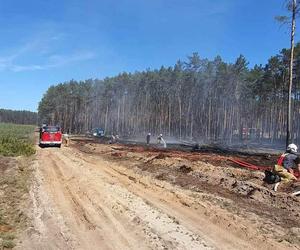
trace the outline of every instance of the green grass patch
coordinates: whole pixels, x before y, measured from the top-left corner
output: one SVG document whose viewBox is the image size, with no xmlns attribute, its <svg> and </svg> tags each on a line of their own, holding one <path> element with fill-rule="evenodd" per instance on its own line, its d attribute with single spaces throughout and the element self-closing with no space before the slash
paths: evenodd
<svg viewBox="0 0 300 250">
<path fill-rule="evenodd" d="M 16 244 L 11 240 L 3 240 L 2 244 L 3 248 L 11 249 L 15 247 Z"/>
<path fill-rule="evenodd" d="M 15 240 L 15 235 L 12 233 L 0 233 L 0 237 L 2 240 L 2 249 L 6 249 L 4 248 L 10 249 L 14 248 L 16 244 L 15 245 L 14 238 Z"/>
<path fill-rule="evenodd" d="M 35 153 L 34 144 L 34 130 L 35 126 L 29 125 L 18 125 L 14 124 L 0 123 L 0 155 L 7 156 L 18 156 L 22 155 L 29 156 Z"/>
</svg>

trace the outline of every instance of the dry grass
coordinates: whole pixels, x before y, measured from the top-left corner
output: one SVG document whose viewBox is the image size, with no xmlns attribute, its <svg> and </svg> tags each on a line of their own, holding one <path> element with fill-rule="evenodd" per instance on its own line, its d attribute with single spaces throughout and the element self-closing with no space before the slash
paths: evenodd
<svg viewBox="0 0 300 250">
<path fill-rule="evenodd" d="M 28 218 L 24 212 L 24 208 L 27 203 L 29 190 L 30 186 L 30 182 L 32 171 L 30 163 L 33 159 L 26 157 L 11 158 L 5 157 L 0 157 L 0 227 L 0 248 L 12 248 L 15 243 L 15 238 L 21 230 L 25 229 L 28 224 Z"/>
<path fill-rule="evenodd" d="M 28 195 L 30 186 L 30 180 L 32 172 L 30 165 L 33 157 L 28 157 L 35 153 L 34 146 L 34 126 L 30 126 L 7 124 L 0 123 L 0 128 L 0 249 L 12 249 L 15 245 L 17 235 L 28 226 L 28 218 L 24 212 L 24 208 L 28 199 Z"/>
</svg>

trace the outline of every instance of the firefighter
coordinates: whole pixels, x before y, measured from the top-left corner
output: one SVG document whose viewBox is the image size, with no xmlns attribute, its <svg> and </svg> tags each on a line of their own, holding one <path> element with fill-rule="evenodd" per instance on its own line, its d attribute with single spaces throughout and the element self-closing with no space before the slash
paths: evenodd
<svg viewBox="0 0 300 250">
<path fill-rule="evenodd" d="M 148 133 L 146 137 L 147 146 L 148 145 L 150 144 L 151 134 L 152 133 Z"/>
<path fill-rule="evenodd" d="M 70 143 L 70 139 L 68 134 L 63 134 L 63 137 L 65 145 L 66 146 L 68 147 Z"/>
<path fill-rule="evenodd" d="M 160 134 L 157 138 L 157 143 L 160 144 L 161 144 L 162 140 L 162 134 Z"/>
<path fill-rule="evenodd" d="M 300 171 L 300 159 L 296 154 L 298 150 L 298 147 L 294 144 L 289 144 L 287 148 L 285 153 L 280 156 L 277 163 L 274 167 L 274 172 L 281 177 L 281 181 L 287 183 L 287 182 L 296 181 L 297 179 L 295 175 L 294 174 L 296 169 L 299 173 Z"/>
<path fill-rule="evenodd" d="M 112 144 L 116 142 L 116 138 L 112 133 L 111 138 L 109 142 L 109 144 Z"/>
<path fill-rule="evenodd" d="M 167 146 L 165 141 L 162 136 L 162 134 L 160 134 L 157 138 L 158 144 L 163 144 L 163 147 L 166 148 Z"/>
</svg>

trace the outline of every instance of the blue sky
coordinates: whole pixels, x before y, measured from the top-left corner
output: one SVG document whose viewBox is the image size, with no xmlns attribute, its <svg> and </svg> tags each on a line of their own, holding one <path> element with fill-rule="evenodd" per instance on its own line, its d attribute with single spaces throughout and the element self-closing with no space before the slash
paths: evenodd
<svg viewBox="0 0 300 250">
<path fill-rule="evenodd" d="M 201 57 L 211 59 L 218 55 L 228 62 L 233 62 L 241 53 L 245 56 L 251 65 L 266 63 L 269 57 L 276 54 L 283 48 L 289 46 L 289 34 L 286 27 L 282 27 L 274 20 L 274 16 L 286 14 L 282 0 L 124 0 L 28 0 L 24 1 L 16 0 L 0 0 L 0 108 L 21 109 L 36 111 L 38 103 L 49 86 L 72 79 L 81 80 L 92 78 L 103 78 L 107 76 L 113 76 L 121 72 L 128 71 L 132 72 L 149 68 L 158 68 L 162 65 L 171 66 L 179 59 L 183 60 L 194 52 L 198 52 Z"/>
</svg>

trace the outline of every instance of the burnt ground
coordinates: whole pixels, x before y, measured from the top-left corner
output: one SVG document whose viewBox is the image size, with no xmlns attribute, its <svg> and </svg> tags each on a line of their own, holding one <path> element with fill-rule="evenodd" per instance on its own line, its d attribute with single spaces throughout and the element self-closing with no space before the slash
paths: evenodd
<svg viewBox="0 0 300 250">
<path fill-rule="evenodd" d="M 180 146 L 167 149 L 137 145 L 124 144 L 102 145 L 102 141 L 94 142 L 80 140 L 72 144 L 74 147 L 87 154 L 94 155 L 100 155 L 110 161 L 118 162 L 143 175 L 149 175 L 155 178 L 194 192 L 212 194 L 219 198 L 213 198 L 209 195 L 203 195 L 201 199 L 209 199 L 230 213 L 249 219 L 254 213 L 262 224 L 259 229 L 259 233 L 266 235 L 272 234 L 278 242 L 282 241 L 286 241 L 300 248 L 300 197 L 293 197 L 285 190 L 299 190 L 300 186 L 297 183 L 287 189 L 287 187 L 281 189 L 276 193 L 272 190 L 273 186 L 263 183 L 264 172 L 254 171 L 242 168 L 229 160 L 232 159 L 239 159 L 260 166 L 271 166 L 276 162 L 278 155 L 251 154 L 247 153 L 222 151 L 206 150 L 195 152 L 190 152 L 185 148 L 181 150 Z M 226 199 L 225 203 L 222 198 Z"/>
<path fill-rule="evenodd" d="M 168 143 L 168 148 L 164 148 L 160 147 L 155 144 L 145 145 L 145 143 L 139 142 L 134 142 L 127 140 L 125 140 L 113 145 L 118 145 L 124 146 L 124 148 L 120 147 L 116 148 L 116 150 L 123 150 L 133 152 L 139 152 L 160 153 L 166 156 L 173 157 L 177 155 L 187 158 L 192 161 L 202 160 L 210 163 L 214 163 L 223 166 L 230 166 L 234 167 L 237 165 L 229 160 L 232 159 L 239 159 L 253 164 L 259 166 L 265 166 L 270 167 L 274 165 L 280 155 L 278 154 L 268 152 L 264 152 L 264 149 L 261 149 L 260 152 L 254 152 L 249 149 L 249 153 L 247 150 L 243 149 L 239 151 L 235 148 L 226 147 L 222 147 L 217 145 L 205 145 L 201 146 L 197 149 L 193 149 L 194 145 L 190 144 L 178 143 Z M 88 138 L 79 136 L 71 139 L 79 143 L 85 143 L 108 144 L 110 139 L 106 137 L 96 138 Z M 226 164 L 223 162 L 226 161 Z"/>
</svg>

